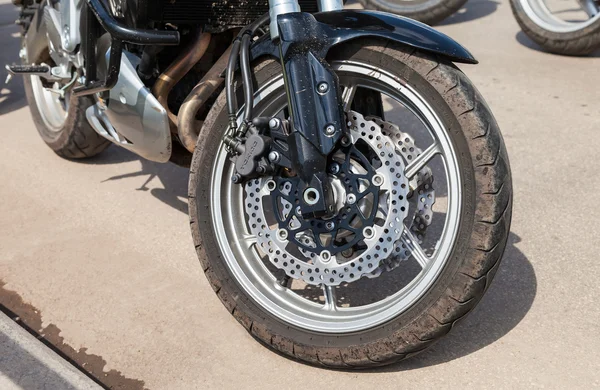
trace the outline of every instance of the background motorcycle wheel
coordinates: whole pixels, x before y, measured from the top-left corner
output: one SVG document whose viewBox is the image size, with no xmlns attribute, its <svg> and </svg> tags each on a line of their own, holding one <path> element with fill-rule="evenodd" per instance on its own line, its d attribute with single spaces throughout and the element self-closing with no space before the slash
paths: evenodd
<svg viewBox="0 0 600 390">
<path fill-rule="evenodd" d="M 600 20 L 599 3 L 593 0 L 580 0 L 588 18 L 576 21 L 563 20 L 558 12 L 552 12 L 548 0 L 510 0 L 511 6 L 515 17 L 523 32 L 531 39 L 546 50 L 552 53 L 567 55 L 586 55 L 600 48 Z M 578 4 L 573 0 L 573 5 Z"/>
<path fill-rule="evenodd" d="M 348 91 L 354 83 L 373 83 L 392 94 L 415 89 L 434 112 L 438 122 L 442 124 L 454 157 L 444 155 L 459 171 L 454 187 L 448 185 L 448 199 L 454 199 L 457 223 L 449 223 L 454 238 L 444 253 L 445 264 L 419 295 L 401 310 L 393 311 L 384 319 L 377 320 L 371 310 L 377 307 L 384 311 L 393 306 L 378 306 L 378 302 L 368 301 L 358 319 L 345 317 L 350 311 L 327 306 L 327 296 L 324 307 L 312 300 L 293 296 L 295 279 L 282 284 L 264 259 L 258 255 L 257 235 L 249 234 L 250 216 L 258 207 L 252 208 L 256 190 L 231 183 L 233 168 L 221 141 L 228 124 L 225 95 L 221 92 L 204 123 L 190 168 L 189 197 L 189 213 L 193 239 L 201 265 L 210 284 L 227 310 L 257 339 L 268 347 L 289 357 L 313 364 L 341 368 L 360 368 L 389 364 L 411 356 L 427 348 L 444 335 L 478 303 L 498 269 L 509 231 L 512 203 L 511 175 L 505 148 L 497 124 L 483 99 L 463 73 L 445 60 L 390 42 L 358 40 L 330 50 L 328 61 L 340 76 L 340 83 Z M 279 61 L 264 60 L 254 66 L 255 86 L 255 113 L 260 116 L 279 111 L 287 105 Z M 339 288 L 346 288 L 362 281 L 379 285 L 383 275 L 373 279 L 363 278 Z M 321 286 L 307 285 L 308 292 L 322 293 Z M 361 287 L 359 294 L 372 293 Z M 447 241 L 437 241 L 440 249 Z M 238 95 L 242 84 L 237 81 Z"/>
<path fill-rule="evenodd" d="M 53 151 L 62 157 L 72 159 L 86 158 L 97 155 L 109 146 L 110 142 L 95 132 L 88 122 L 85 113 L 86 109 L 94 103 L 93 99 L 88 96 L 78 98 L 72 97 L 68 92 L 63 99 L 55 93 L 49 92 L 48 88 L 61 88 L 66 82 L 57 83 L 49 82 L 37 76 L 23 76 L 25 93 L 33 120 L 42 139 Z M 39 45 L 35 47 L 27 47 L 28 58 L 23 64 L 34 64 L 46 63 L 52 67 L 53 63 L 46 45 Z M 37 39 L 46 39 L 45 35 L 37 37 Z M 29 41 L 24 37 L 24 42 Z"/>
<path fill-rule="evenodd" d="M 367 9 L 373 9 L 392 13 L 408 17 L 430 25 L 434 25 L 440 22 L 456 12 L 468 1 L 466 0 L 360 0 L 360 3 Z"/>
</svg>

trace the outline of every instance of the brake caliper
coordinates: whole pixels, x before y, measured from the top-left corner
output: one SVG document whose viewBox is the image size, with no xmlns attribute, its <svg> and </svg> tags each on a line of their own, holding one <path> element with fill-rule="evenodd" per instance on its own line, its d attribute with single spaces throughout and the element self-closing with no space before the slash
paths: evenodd
<svg viewBox="0 0 600 390">
<path fill-rule="evenodd" d="M 241 183 L 247 180 L 261 176 L 272 174 L 278 166 L 290 169 L 291 163 L 288 156 L 287 135 L 287 121 L 283 121 L 277 118 L 272 118 L 256 117 L 248 127 L 244 134 L 239 134 L 234 137 L 225 136 L 235 165 L 235 172 L 232 177 L 233 183 Z"/>
</svg>

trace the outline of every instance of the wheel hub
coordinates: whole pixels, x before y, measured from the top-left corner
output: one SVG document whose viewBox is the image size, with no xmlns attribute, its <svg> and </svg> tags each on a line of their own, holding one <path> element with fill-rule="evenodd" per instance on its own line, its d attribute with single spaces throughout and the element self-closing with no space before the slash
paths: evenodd
<svg viewBox="0 0 600 390">
<path fill-rule="evenodd" d="M 337 164 L 337 174 L 330 174 L 329 179 L 333 189 L 336 209 L 334 215 L 328 219 L 320 218 L 304 219 L 301 213 L 301 201 L 298 186 L 300 182 L 298 177 L 279 177 L 273 179 L 276 183 L 271 192 L 272 205 L 279 229 L 286 229 L 288 239 L 311 257 L 315 254 L 320 254 L 327 250 L 332 256 L 352 247 L 360 242 L 363 238 L 362 229 L 367 226 L 372 226 L 376 216 L 377 208 L 373 206 L 378 204 L 381 183 L 376 184 L 374 179 L 371 183 L 370 178 L 380 177 L 375 171 L 370 162 L 354 145 L 338 149 L 334 154 L 332 165 Z"/>
</svg>

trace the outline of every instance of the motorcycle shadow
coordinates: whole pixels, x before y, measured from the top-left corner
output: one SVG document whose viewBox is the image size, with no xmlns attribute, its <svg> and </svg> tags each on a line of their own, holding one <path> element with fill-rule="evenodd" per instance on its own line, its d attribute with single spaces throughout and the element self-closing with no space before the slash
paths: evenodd
<svg viewBox="0 0 600 390">
<path fill-rule="evenodd" d="M 109 177 L 102 182 L 107 182 L 133 178 L 140 178 L 140 182 L 136 182 L 136 191 L 141 191 L 148 192 L 155 198 L 167 205 L 183 213 L 187 214 L 188 210 L 187 200 L 189 169 L 181 167 L 171 163 L 156 163 L 137 156 L 133 153 L 118 147 L 112 146 L 107 150 L 94 158 L 78 161 L 82 163 L 98 165 L 115 164 L 136 161 L 140 162 L 140 168 L 130 172 Z M 156 180 L 162 184 L 162 189 L 156 182 Z"/>
<path fill-rule="evenodd" d="M 423 368 L 448 362 L 468 355 L 488 346 L 505 336 L 523 320 L 532 306 L 536 296 L 537 288 L 537 279 L 533 266 L 526 256 L 517 246 L 521 239 L 517 234 L 511 232 L 509 236 L 502 262 L 496 275 L 491 285 L 479 304 L 466 318 L 455 325 L 449 335 L 426 351 L 404 362 L 370 371 L 381 372 L 402 371 Z"/>
<path fill-rule="evenodd" d="M 400 363 L 373 369 L 369 369 L 363 372 L 391 372 L 417 369 L 446 363 L 473 353 L 499 340 L 516 327 L 529 311 L 535 299 L 537 288 L 537 281 L 534 268 L 522 251 L 516 245 L 522 240 L 516 234 L 510 233 L 501 265 L 490 287 L 477 307 L 466 318 L 455 325 L 449 334 L 429 349 L 418 355 Z M 343 302 L 360 305 L 367 304 L 374 295 L 384 295 L 393 293 L 410 282 L 412 278 L 411 273 L 420 271 L 420 266 L 412 267 L 408 264 L 402 265 L 392 272 L 384 273 L 376 279 L 368 279 L 364 278 L 344 287 L 352 298 L 342 299 Z M 321 287 L 305 286 L 301 291 L 295 290 L 308 299 L 323 303 L 322 291 Z M 337 286 L 338 296 L 342 287 Z M 364 295 L 364 291 L 369 291 L 368 297 Z"/>
<path fill-rule="evenodd" d="M 411 370 L 445 363 L 473 353 L 501 339 L 520 323 L 530 309 L 535 299 L 537 288 L 537 280 L 534 268 L 526 256 L 517 246 L 522 239 L 514 233 L 510 233 L 501 265 L 489 289 L 473 312 L 455 326 L 447 337 L 426 351 L 402 363 L 365 371 L 369 372 L 385 372 Z M 126 162 L 140 161 L 140 169 L 107 178 L 105 182 L 140 177 L 143 181 L 136 183 L 137 191 L 147 191 L 158 200 L 182 212 L 187 213 L 188 170 L 172 164 L 161 164 L 148 161 L 120 148 L 111 148 L 102 154 L 85 162 L 93 164 L 116 164 Z M 398 290 L 398 286 L 406 285 L 411 279 L 411 274 L 419 272 L 419 268 L 406 264 L 401 272 L 385 272 L 376 279 L 362 279 L 345 287 L 353 290 L 352 298 L 339 303 L 345 303 L 358 305 L 367 304 L 372 294 L 365 295 L 364 290 L 373 293 L 373 288 L 377 285 L 377 295 L 384 295 Z M 298 293 L 317 302 L 323 300 L 321 288 L 304 285 Z M 155 178 L 162 184 L 163 188 L 156 187 Z"/>
</svg>

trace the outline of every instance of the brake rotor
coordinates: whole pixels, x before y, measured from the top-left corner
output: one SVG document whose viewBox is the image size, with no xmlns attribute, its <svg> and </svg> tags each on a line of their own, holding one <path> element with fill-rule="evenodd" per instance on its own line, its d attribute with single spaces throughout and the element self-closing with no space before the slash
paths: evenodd
<svg viewBox="0 0 600 390">
<path fill-rule="evenodd" d="M 422 242 L 427 230 L 431 223 L 433 218 L 433 205 L 435 202 L 435 192 L 433 188 L 433 177 L 431 169 L 425 165 L 410 181 L 410 191 L 408 197 L 410 199 L 417 196 L 416 210 L 411 220 L 409 228 L 420 243 Z M 367 117 L 381 127 L 382 134 L 391 138 L 396 146 L 396 152 L 401 155 L 406 164 L 408 164 L 420 155 L 422 150 L 416 146 L 414 139 L 408 133 L 402 132 L 398 126 L 390 122 L 384 121 L 377 117 Z M 384 271 L 390 271 L 397 267 L 403 261 L 410 257 L 410 252 L 401 241 L 397 241 L 393 256 L 389 257 L 383 261 L 378 269 L 366 276 L 371 277 L 377 277 Z"/>
<path fill-rule="evenodd" d="M 409 209 L 407 197 L 410 190 L 409 180 L 404 176 L 405 163 L 391 138 L 383 134 L 381 127 L 374 121 L 365 119 L 362 115 L 352 111 L 348 114 L 348 125 L 353 145 L 360 145 L 365 151 L 354 156 L 354 169 L 346 168 L 345 174 L 351 177 L 351 182 L 365 179 L 366 171 L 370 177 L 361 189 L 351 189 L 349 184 L 345 183 L 343 189 L 351 194 L 358 192 L 357 198 L 365 193 L 373 193 L 373 186 L 377 187 L 377 200 L 359 228 L 350 223 L 346 225 L 354 229 L 345 229 L 356 235 L 357 229 L 361 229 L 358 240 L 352 239 L 354 250 L 349 258 L 341 254 L 348 246 L 344 244 L 339 245 L 332 251 L 330 245 L 321 240 L 319 226 L 301 231 L 307 225 L 297 214 L 292 217 L 298 195 L 290 178 L 263 177 L 249 181 L 245 186 L 245 195 L 244 205 L 251 233 L 257 237 L 257 245 L 275 267 L 284 270 L 287 275 L 310 284 L 338 285 L 343 282 L 351 282 L 378 269 L 382 261 L 401 249 L 399 241 Z M 360 207 L 359 198 L 350 203 L 347 196 L 337 216 L 343 217 L 344 208 L 349 208 L 356 214 Z M 364 222 L 373 220 L 373 224 L 364 226 Z M 317 220 L 325 225 L 331 221 Z M 270 209 L 269 219 L 264 209 Z"/>
</svg>

